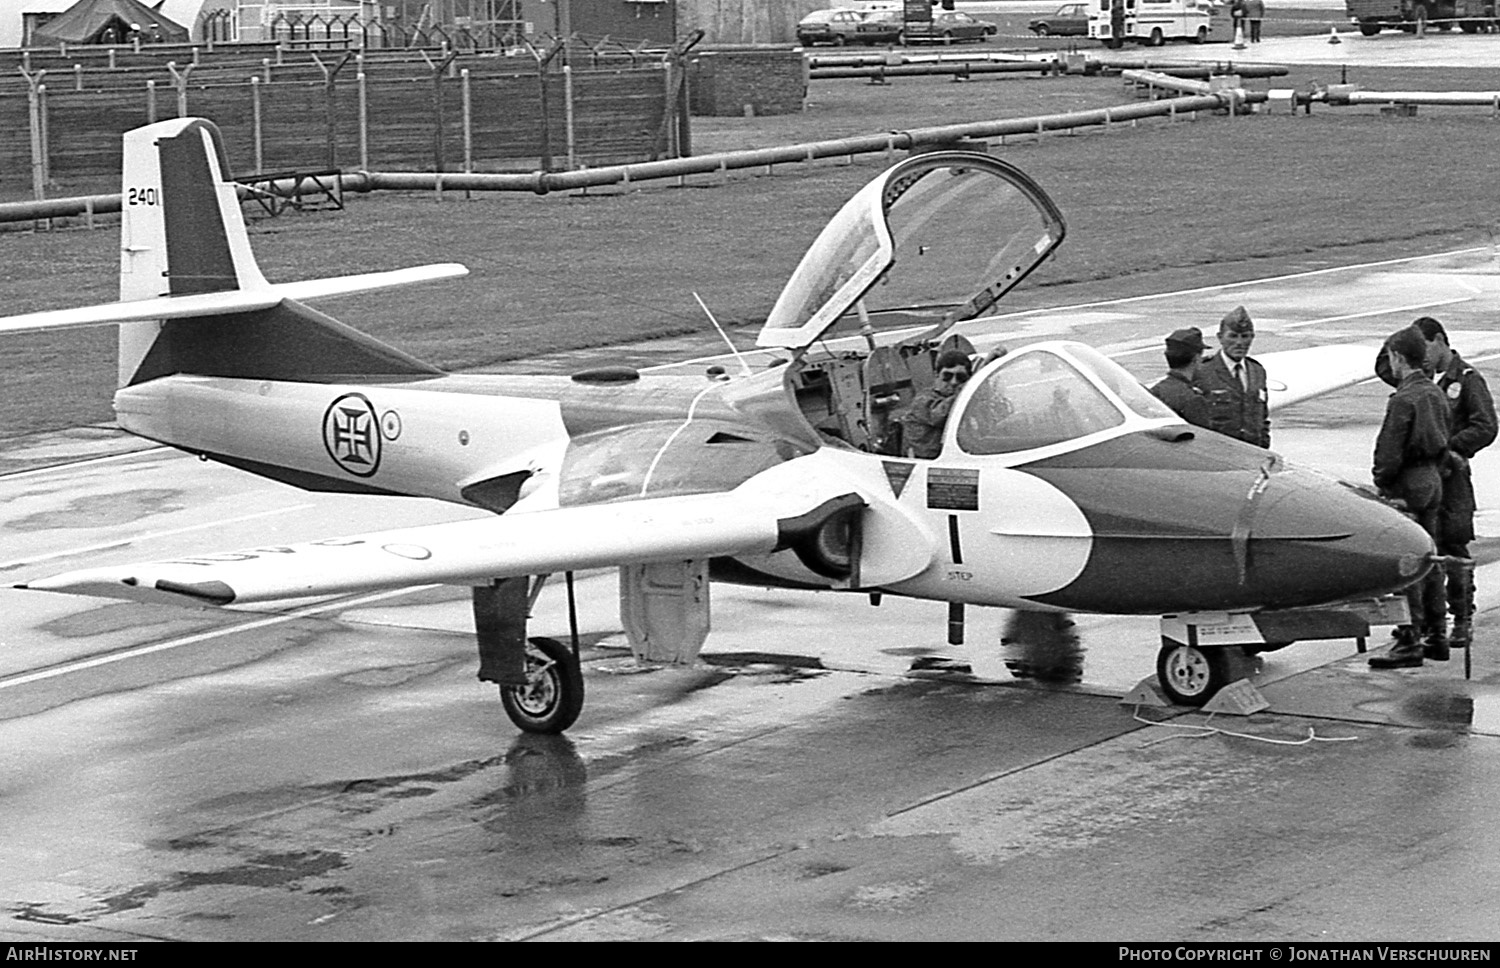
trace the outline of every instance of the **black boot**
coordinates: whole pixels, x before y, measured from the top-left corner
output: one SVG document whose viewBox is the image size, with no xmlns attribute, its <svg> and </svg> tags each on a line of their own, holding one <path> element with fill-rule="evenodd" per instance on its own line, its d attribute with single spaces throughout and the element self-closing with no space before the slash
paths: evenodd
<svg viewBox="0 0 1500 968">
<path fill-rule="evenodd" d="M 1369 667 L 1377 669 L 1388 669 L 1414 667 L 1421 667 L 1423 663 L 1424 648 L 1413 626 L 1401 626 L 1396 629 L 1393 645 L 1388 652 L 1372 656 L 1368 661 Z"/>
<path fill-rule="evenodd" d="M 1425 658 L 1435 661 L 1448 661 L 1450 657 L 1450 646 L 1448 637 L 1441 631 L 1436 631 L 1426 636 L 1421 655 Z"/>
</svg>

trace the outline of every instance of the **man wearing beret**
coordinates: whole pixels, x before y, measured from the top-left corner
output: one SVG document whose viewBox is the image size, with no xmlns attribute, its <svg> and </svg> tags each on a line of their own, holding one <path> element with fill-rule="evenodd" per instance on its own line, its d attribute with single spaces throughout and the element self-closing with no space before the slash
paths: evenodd
<svg viewBox="0 0 1500 968">
<path fill-rule="evenodd" d="M 1169 368 L 1168 374 L 1150 388 L 1150 392 L 1190 424 L 1206 428 L 1210 426 L 1208 403 L 1202 392 L 1195 386 L 1194 382 L 1205 347 L 1200 330 L 1196 326 L 1174 331 L 1165 339 L 1165 358 Z"/>
<path fill-rule="evenodd" d="M 1264 448 L 1270 447 L 1270 431 L 1265 367 L 1247 355 L 1255 335 L 1253 322 L 1242 305 L 1226 315 L 1220 323 L 1217 335 L 1221 349 L 1198 367 L 1195 384 L 1207 400 L 1209 412 L 1209 427 L 1218 432 Z"/>
</svg>

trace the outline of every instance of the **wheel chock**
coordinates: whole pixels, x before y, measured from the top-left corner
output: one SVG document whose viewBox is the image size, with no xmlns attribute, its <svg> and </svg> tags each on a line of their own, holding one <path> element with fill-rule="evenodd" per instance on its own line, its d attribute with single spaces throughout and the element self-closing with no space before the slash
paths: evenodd
<svg viewBox="0 0 1500 968">
<path fill-rule="evenodd" d="M 1167 700 L 1157 684 L 1155 677 L 1145 677 L 1123 697 L 1118 702 L 1122 705 L 1166 707 L 1172 704 Z"/>
<path fill-rule="evenodd" d="M 1270 707 L 1269 703 L 1249 679 L 1240 679 L 1222 688 L 1201 708 L 1203 712 L 1246 716 Z"/>
</svg>

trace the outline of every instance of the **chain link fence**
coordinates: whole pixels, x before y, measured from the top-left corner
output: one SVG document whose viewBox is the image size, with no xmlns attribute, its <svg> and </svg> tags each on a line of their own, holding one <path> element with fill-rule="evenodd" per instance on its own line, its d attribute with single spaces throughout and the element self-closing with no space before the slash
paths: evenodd
<svg viewBox="0 0 1500 968">
<path fill-rule="evenodd" d="M 287 42 L 256 44 L 153 45 L 138 52 L 125 48 L 9 52 L 15 67 L 0 75 L 0 202 L 118 189 L 122 133 L 130 128 L 176 116 L 206 116 L 221 127 L 235 173 L 329 168 L 434 171 L 558 170 L 677 157 L 686 126 L 683 53 L 573 37 L 540 47 L 414 46 L 298 49 Z M 331 20 L 310 26 L 339 33 L 347 25 Z M 476 39 L 455 31 L 456 40 Z"/>
</svg>

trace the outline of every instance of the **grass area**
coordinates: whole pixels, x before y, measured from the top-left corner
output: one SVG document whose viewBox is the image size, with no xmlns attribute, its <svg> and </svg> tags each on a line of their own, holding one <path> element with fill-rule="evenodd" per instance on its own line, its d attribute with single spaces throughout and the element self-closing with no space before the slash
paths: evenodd
<svg viewBox="0 0 1500 968">
<path fill-rule="evenodd" d="M 654 336 L 709 330 L 690 294 L 697 290 L 723 321 L 755 326 L 816 233 L 850 194 L 879 171 L 885 159 L 867 155 L 850 164 L 829 162 L 700 180 L 685 188 L 656 182 L 625 194 L 460 196 L 394 195 L 351 197 L 346 212 L 287 216 L 254 224 L 251 240 L 269 278 L 286 280 L 452 260 L 472 267 L 469 280 L 331 301 L 319 308 L 447 368 L 465 368 Z M 1202 117 L 1173 124 L 1163 120 L 1015 142 L 993 149 L 1032 174 L 1057 201 L 1068 220 L 1070 236 L 1056 257 L 1004 303 L 1005 308 L 1129 294 L 1200 282 L 1210 267 L 1217 282 L 1489 241 L 1494 228 L 1492 159 L 1495 125 L 1486 109 L 1427 109 L 1414 118 L 1383 118 L 1375 108 L 1318 108 L 1313 116 Z M 1059 112 L 1127 101 L 1117 79 L 1008 77 L 961 82 L 911 78 L 880 87 L 857 81 L 817 81 L 805 112 L 786 117 L 695 119 L 694 144 L 699 153 L 946 123 Z M 108 421 L 115 366 L 112 329 L 0 338 L 0 364 L 5 375 L 0 436 Z M 0 233 L 0 302 L 15 313 L 112 299 L 115 293 L 118 234 L 114 229 Z M 1388 69 L 1350 75 L 1368 88 L 1482 89 L 1493 85 L 1486 72 Z M 1338 78 L 1303 71 L 1275 84 L 1301 87 Z"/>
</svg>

